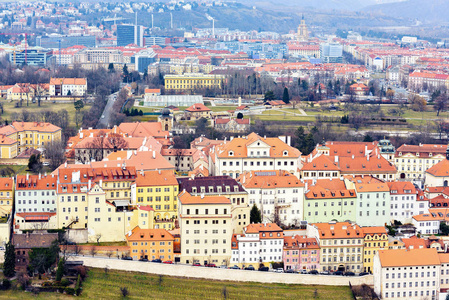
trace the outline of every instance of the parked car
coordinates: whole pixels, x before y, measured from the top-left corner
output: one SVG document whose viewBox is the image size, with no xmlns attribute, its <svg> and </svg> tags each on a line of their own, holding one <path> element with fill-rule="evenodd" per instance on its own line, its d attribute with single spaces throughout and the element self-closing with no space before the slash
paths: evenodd
<svg viewBox="0 0 449 300">
<path fill-rule="evenodd" d="M 300 274 L 307 274 L 307 270 L 302 269 L 300 272 Z"/>
<path fill-rule="evenodd" d="M 327 271 L 324 271 L 319 274 L 323 275 L 331 275 L 331 272 Z"/>
<path fill-rule="evenodd" d="M 331 274 L 335 275 L 342 276 L 343 276 L 344 273 L 341 271 L 337 271 Z"/>
<path fill-rule="evenodd" d="M 227 266 L 225 265 L 220 265 L 219 269 L 220 268 L 223 269 L 227 269 Z"/>
<path fill-rule="evenodd" d="M 284 272 L 283 268 L 277 268 L 276 271 L 278 273 L 283 273 Z"/>
<path fill-rule="evenodd" d="M 133 258 L 129 256 L 122 256 L 122 258 L 120 259 L 125 260 L 133 260 Z"/>
<path fill-rule="evenodd" d="M 140 258 L 139 261 L 146 262 L 150 261 L 146 258 Z"/>
<path fill-rule="evenodd" d="M 358 276 L 363 276 L 371 274 L 367 272 L 362 272 L 358 274 L 360 275 Z"/>
<path fill-rule="evenodd" d="M 239 269 L 241 268 L 236 265 L 233 266 L 228 268 L 231 269 Z"/>
<path fill-rule="evenodd" d="M 284 271 L 286 272 L 284 273 L 297 273 L 292 269 L 288 269 Z"/>
<path fill-rule="evenodd" d="M 269 271 L 269 267 L 263 266 L 264 267 L 259 267 L 258 271 L 262 271 L 267 272 Z"/>
<path fill-rule="evenodd" d="M 173 264 L 173 262 L 171 261 L 163 261 L 164 264 Z"/>
<path fill-rule="evenodd" d="M 49 162 L 43 162 L 42 165 L 45 166 L 49 166 Z"/>
<path fill-rule="evenodd" d="M 214 264 L 206 264 L 205 267 L 217 268 L 216 267 L 216 265 Z"/>
<path fill-rule="evenodd" d="M 201 266 L 201 264 L 199 263 L 195 263 L 191 266 Z"/>
<path fill-rule="evenodd" d="M 345 272 L 344 276 L 355 276 L 355 273 L 353 272 Z"/>
<path fill-rule="evenodd" d="M 320 273 L 316 270 L 312 270 L 307 273 L 309 274 L 316 275 Z"/>
<path fill-rule="evenodd" d="M 151 261 L 151 262 L 156 263 L 162 263 L 162 260 L 160 259 L 154 259 L 152 260 Z"/>
<path fill-rule="evenodd" d="M 252 266 L 249 266 L 245 268 L 245 270 L 249 270 L 253 271 L 256 269 Z"/>
</svg>

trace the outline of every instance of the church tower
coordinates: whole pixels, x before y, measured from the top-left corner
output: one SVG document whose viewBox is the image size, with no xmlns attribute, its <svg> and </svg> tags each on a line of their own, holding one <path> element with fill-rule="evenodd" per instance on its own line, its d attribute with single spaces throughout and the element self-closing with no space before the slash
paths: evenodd
<svg viewBox="0 0 449 300">
<path fill-rule="evenodd" d="M 304 15 L 302 15 L 302 17 L 300 25 L 299 24 L 297 34 L 299 42 L 300 41 L 307 41 L 309 37 L 307 26 L 304 19 Z"/>
</svg>

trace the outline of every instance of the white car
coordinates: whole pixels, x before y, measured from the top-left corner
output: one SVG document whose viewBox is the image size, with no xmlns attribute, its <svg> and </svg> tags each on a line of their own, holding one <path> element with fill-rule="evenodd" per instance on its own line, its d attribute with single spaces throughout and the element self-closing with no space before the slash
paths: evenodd
<svg viewBox="0 0 449 300">
<path fill-rule="evenodd" d="M 100 117 L 103 119 L 106 117 L 103 115 Z"/>
</svg>

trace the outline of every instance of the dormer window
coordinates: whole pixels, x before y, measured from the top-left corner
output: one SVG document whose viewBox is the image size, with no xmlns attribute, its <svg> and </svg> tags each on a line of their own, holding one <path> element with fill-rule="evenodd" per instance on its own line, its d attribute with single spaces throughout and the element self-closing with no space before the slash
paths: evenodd
<svg viewBox="0 0 449 300">
<path fill-rule="evenodd" d="M 234 152 L 233 151 L 229 151 L 229 156 L 234 156 Z"/>
<path fill-rule="evenodd" d="M 416 156 L 419 157 L 419 153 L 416 153 Z"/>
<path fill-rule="evenodd" d="M 432 153 L 429 153 L 429 157 L 432 157 Z"/>
<path fill-rule="evenodd" d="M 283 153 L 283 156 L 288 156 L 288 152 L 286 149 Z"/>
</svg>

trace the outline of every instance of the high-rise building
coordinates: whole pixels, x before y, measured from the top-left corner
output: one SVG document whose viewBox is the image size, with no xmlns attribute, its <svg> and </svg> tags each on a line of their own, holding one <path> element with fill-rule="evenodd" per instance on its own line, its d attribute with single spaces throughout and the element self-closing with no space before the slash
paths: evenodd
<svg viewBox="0 0 449 300">
<path fill-rule="evenodd" d="M 333 43 L 325 43 L 320 45 L 320 57 L 322 62 L 325 63 L 342 63 L 343 61 L 343 49 L 342 45 Z"/>
<path fill-rule="evenodd" d="M 70 47 L 77 45 L 81 45 L 87 47 L 96 47 L 96 37 L 92 35 L 61 35 L 53 34 L 48 36 L 38 36 L 36 39 L 36 45 L 45 48 L 58 49 L 60 45 L 62 49 Z"/>
<path fill-rule="evenodd" d="M 300 41 L 304 41 L 308 40 L 309 36 L 308 29 L 304 19 L 304 15 L 303 14 L 300 25 L 299 24 L 297 34 L 299 42 Z"/>
<path fill-rule="evenodd" d="M 117 25 L 117 46 L 126 46 L 130 44 L 135 44 L 139 46 L 139 47 L 143 47 L 144 46 L 143 37 L 143 27 L 139 25 L 125 24 L 121 24 L 123 25 Z"/>
</svg>

